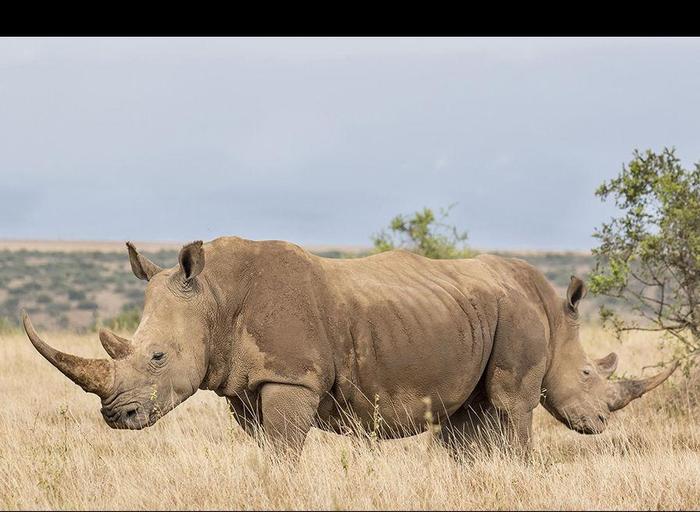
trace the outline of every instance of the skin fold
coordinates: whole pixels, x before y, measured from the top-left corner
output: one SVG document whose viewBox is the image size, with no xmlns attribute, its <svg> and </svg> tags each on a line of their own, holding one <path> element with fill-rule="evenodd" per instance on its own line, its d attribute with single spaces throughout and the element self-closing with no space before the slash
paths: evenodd
<svg viewBox="0 0 700 512">
<path fill-rule="evenodd" d="M 610 414 L 666 380 L 676 365 L 646 380 L 608 381 L 618 362 L 614 353 L 597 360 L 587 358 L 579 339 L 578 306 L 587 292 L 584 283 L 573 275 L 565 298 L 559 297 L 540 271 L 522 260 L 488 255 L 458 260 L 433 260 L 400 250 L 354 259 L 324 259 L 290 243 L 223 237 L 204 244 L 200 241 L 183 246 L 176 267 L 161 269 L 127 243 L 130 262 L 136 277 L 148 281 L 141 323 L 130 341 L 103 329 L 99 337 L 111 359 L 84 359 L 54 350 L 39 337 L 25 313 L 22 317 L 28 336 L 39 352 L 78 385 L 102 398 L 102 416 L 112 428 L 140 429 L 150 425 L 201 388 L 211 390 L 226 398 L 237 421 L 250 434 L 260 427 L 275 449 L 298 454 L 311 425 L 341 433 L 347 431 L 348 419 L 383 438 L 403 437 L 424 431 L 426 412 L 441 426 L 438 437 L 455 450 L 493 428 L 495 418 L 510 444 L 526 453 L 531 445 L 532 410 L 540 403 L 563 424 L 581 433 L 592 434 L 604 431 Z"/>
</svg>

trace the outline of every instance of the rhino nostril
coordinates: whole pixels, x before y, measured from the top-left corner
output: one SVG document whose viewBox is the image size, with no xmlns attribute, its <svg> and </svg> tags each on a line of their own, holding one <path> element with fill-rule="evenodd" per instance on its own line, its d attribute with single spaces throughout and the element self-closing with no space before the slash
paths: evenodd
<svg viewBox="0 0 700 512">
<path fill-rule="evenodd" d="M 125 420 L 130 420 L 136 417 L 138 411 L 138 407 L 134 407 L 128 409 L 124 411 L 123 416 Z"/>
</svg>

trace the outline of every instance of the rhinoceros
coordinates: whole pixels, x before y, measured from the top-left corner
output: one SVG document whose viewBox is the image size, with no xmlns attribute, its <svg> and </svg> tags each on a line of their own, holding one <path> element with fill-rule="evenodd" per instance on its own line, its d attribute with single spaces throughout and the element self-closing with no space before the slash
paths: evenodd
<svg viewBox="0 0 700 512">
<path fill-rule="evenodd" d="M 563 299 L 540 271 L 523 260 L 484 254 L 470 259 L 433 260 L 401 249 L 353 259 L 328 259 L 310 253 L 295 244 L 281 241 L 252 241 L 237 237 L 222 237 L 205 244 L 198 240 L 182 247 L 176 266 L 164 270 L 126 243 L 133 274 L 147 282 L 142 320 L 130 341 L 103 329 L 98 335 L 110 359 L 88 359 L 60 352 L 41 340 L 23 311 L 23 325 L 32 344 L 44 357 L 80 387 L 101 397 L 103 419 L 112 428 L 139 429 L 149 426 L 199 389 L 212 390 L 227 399 L 233 414 L 244 429 L 251 434 L 260 427 L 275 448 L 299 452 L 312 424 L 339 433 L 349 416 L 368 428 L 376 428 L 381 438 L 415 435 L 425 429 L 426 408 L 440 428 L 439 436 L 448 446 L 472 437 L 488 415 L 496 416 L 516 446 L 529 450 L 533 409 L 540 403 L 557 419 L 576 432 L 591 434 L 603 432 L 610 414 L 667 380 L 677 365 L 671 366 L 652 377 L 640 380 L 608 380 L 618 364 L 615 352 L 596 360 L 586 356 L 579 339 L 578 307 L 586 292 L 584 281 L 573 276 Z"/>
</svg>

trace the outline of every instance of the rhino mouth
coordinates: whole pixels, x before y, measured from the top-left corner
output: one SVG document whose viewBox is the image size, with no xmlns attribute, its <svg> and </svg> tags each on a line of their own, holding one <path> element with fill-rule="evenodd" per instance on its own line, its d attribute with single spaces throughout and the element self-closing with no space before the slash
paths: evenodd
<svg viewBox="0 0 700 512">
<path fill-rule="evenodd" d="M 600 434 L 606 429 L 608 422 L 608 417 L 604 414 L 598 414 L 594 416 L 575 415 L 564 411 L 560 411 L 553 407 L 549 404 L 543 403 L 548 412 L 554 416 L 559 421 L 570 429 L 580 434 L 591 435 Z"/>
<path fill-rule="evenodd" d="M 569 416 L 564 414 L 562 418 L 557 418 L 570 429 L 580 434 L 591 435 L 599 434 L 606 430 L 608 422 L 608 415 L 600 414 L 589 416 Z"/>
<path fill-rule="evenodd" d="M 112 429 L 120 429 L 139 430 L 153 425 L 162 415 L 157 413 L 158 409 L 154 401 L 148 400 L 143 397 L 136 397 L 131 393 L 119 393 L 102 402 L 101 412 L 104 420 Z"/>
<path fill-rule="evenodd" d="M 599 416 L 597 420 L 593 421 L 587 420 L 568 424 L 569 428 L 581 434 L 590 435 L 600 434 L 606 429 L 607 425 L 607 419 L 601 416 Z"/>
<path fill-rule="evenodd" d="M 153 425 L 159 417 L 152 409 L 148 410 L 137 402 L 131 402 L 129 403 L 115 407 L 102 407 L 101 412 L 105 421 L 111 428 L 119 429 L 139 430 Z"/>
<path fill-rule="evenodd" d="M 173 398 L 164 406 L 160 406 L 157 402 L 150 399 L 139 401 L 138 399 L 124 400 L 119 395 L 109 400 L 103 401 L 101 412 L 106 423 L 113 429 L 117 429 L 140 430 L 151 426 L 182 402 L 185 398 L 181 397 Z"/>
</svg>

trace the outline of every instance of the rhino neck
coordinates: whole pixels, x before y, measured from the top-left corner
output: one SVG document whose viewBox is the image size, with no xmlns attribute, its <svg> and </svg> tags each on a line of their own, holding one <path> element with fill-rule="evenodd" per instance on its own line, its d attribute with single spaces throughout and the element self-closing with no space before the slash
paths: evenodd
<svg viewBox="0 0 700 512">
<path fill-rule="evenodd" d="M 327 350 L 326 325 L 324 321 L 328 316 L 320 306 L 329 302 L 321 298 L 325 296 L 325 274 L 316 257 L 295 244 L 279 241 L 248 241 L 240 239 L 235 248 L 222 262 L 217 293 L 218 312 L 216 324 L 216 333 L 211 342 L 208 370 L 203 386 L 225 396 L 231 397 L 246 390 L 254 391 L 261 381 L 290 382 L 322 373 L 332 375 L 332 369 L 316 370 L 316 363 L 319 358 L 308 354 Z"/>
<path fill-rule="evenodd" d="M 211 320 L 211 335 L 207 349 L 207 368 L 199 389 L 212 390 L 219 394 L 225 394 L 224 390 L 230 387 L 231 376 L 236 372 L 233 366 L 236 335 L 255 272 L 254 267 L 255 253 L 254 242 L 234 237 L 227 237 L 214 240 L 206 253 L 206 276 L 211 294 L 213 316 Z"/>
<path fill-rule="evenodd" d="M 562 351 L 562 345 L 568 341 L 566 337 L 561 335 L 567 321 L 561 300 L 551 286 L 553 292 L 551 296 L 542 300 L 548 320 L 549 327 L 548 331 L 546 368 L 542 384 L 543 391 L 548 388 L 551 375 L 551 371 Z"/>
<path fill-rule="evenodd" d="M 533 302 L 539 306 L 546 319 L 546 323 L 542 323 L 545 331 L 546 353 L 545 371 L 542 383 L 542 389 L 547 387 L 547 377 L 557 354 L 559 341 L 561 337 L 558 335 L 565 320 L 562 305 L 562 301 L 557 291 L 539 270 L 532 268 L 527 272 L 527 279 L 519 280 L 526 294 Z"/>
</svg>

